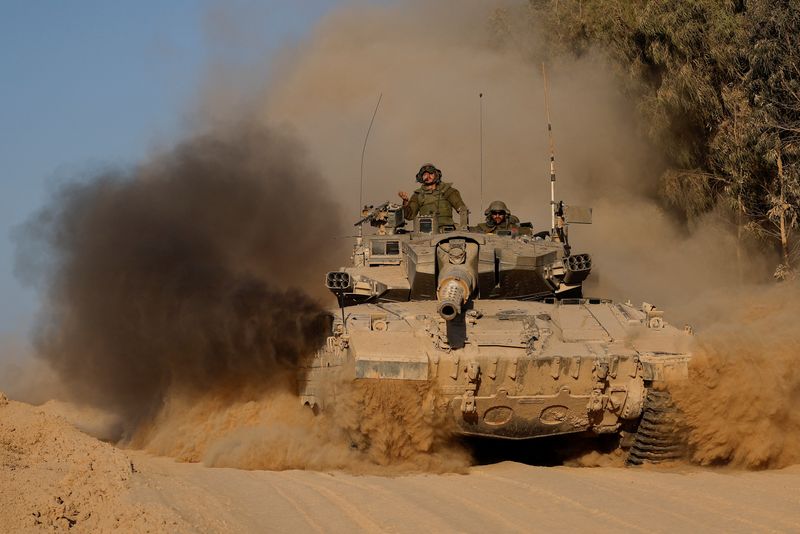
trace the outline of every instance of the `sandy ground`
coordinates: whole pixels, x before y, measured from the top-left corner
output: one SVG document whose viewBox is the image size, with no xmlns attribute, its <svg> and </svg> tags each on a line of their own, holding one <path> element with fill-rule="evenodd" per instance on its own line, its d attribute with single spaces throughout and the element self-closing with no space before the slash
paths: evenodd
<svg viewBox="0 0 800 534">
<path fill-rule="evenodd" d="M 200 531 L 285 531 L 352 532 L 357 530 L 395 532 L 540 532 L 560 530 L 655 532 L 690 531 L 721 532 L 800 531 L 800 468 L 769 472 L 659 471 L 653 469 L 533 467 L 511 462 L 471 468 L 468 475 L 412 475 L 393 478 L 299 471 L 272 472 L 213 469 L 135 454 L 134 459 L 144 472 L 132 486 L 137 499 L 160 503 L 176 511 L 190 525 Z"/>
<path fill-rule="evenodd" d="M 780 470 L 754 472 L 706 469 L 683 466 L 667 468 L 616 468 L 536 467 L 510 462 L 470 468 L 468 474 L 419 474 L 395 477 L 366 476 L 306 471 L 247 471 L 182 463 L 136 451 L 121 450 L 82 433 L 47 410 L 12 401 L 0 400 L 0 527 L 3 532 L 75 531 L 80 532 L 307 532 L 422 532 L 529 532 L 578 529 L 598 532 L 626 530 L 639 532 L 700 531 L 711 532 L 800 531 L 800 465 Z"/>
</svg>

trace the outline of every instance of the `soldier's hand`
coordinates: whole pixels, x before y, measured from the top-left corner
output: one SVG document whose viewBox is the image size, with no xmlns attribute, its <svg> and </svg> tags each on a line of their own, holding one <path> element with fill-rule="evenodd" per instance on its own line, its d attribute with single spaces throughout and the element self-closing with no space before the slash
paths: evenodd
<svg viewBox="0 0 800 534">
<path fill-rule="evenodd" d="M 402 200 L 404 205 L 408 203 L 409 200 L 409 196 L 407 192 L 401 191 L 399 193 L 398 191 L 398 195 Z"/>
</svg>

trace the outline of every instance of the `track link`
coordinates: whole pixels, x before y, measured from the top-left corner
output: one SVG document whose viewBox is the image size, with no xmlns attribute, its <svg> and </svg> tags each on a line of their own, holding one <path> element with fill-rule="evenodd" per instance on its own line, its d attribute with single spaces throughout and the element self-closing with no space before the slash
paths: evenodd
<svg viewBox="0 0 800 534">
<path fill-rule="evenodd" d="M 686 448 L 679 425 L 676 419 L 678 411 L 669 392 L 664 390 L 657 390 L 649 388 L 645 401 L 643 415 L 630 449 L 627 460 L 627 465 L 640 465 L 646 463 L 658 463 L 680 459 L 685 456 Z"/>
</svg>

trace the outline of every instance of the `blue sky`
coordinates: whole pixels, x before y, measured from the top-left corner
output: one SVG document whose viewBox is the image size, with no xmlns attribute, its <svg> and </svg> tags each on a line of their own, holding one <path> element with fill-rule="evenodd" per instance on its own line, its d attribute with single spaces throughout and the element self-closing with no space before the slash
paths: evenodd
<svg viewBox="0 0 800 534">
<path fill-rule="evenodd" d="M 222 62 L 246 69 L 249 64 L 263 69 L 264 59 L 287 41 L 301 39 L 313 25 L 339 2 L 335 0 L 261 1 L 236 0 L 105 1 L 97 0 L 65 1 L 0 0 L 0 338 L 23 335 L 31 327 L 38 298 L 33 290 L 23 285 L 14 273 L 15 245 L 12 238 L 15 229 L 41 207 L 56 184 L 91 174 L 101 167 L 130 165 L 145 158 L 150 148 L 177 140 L 185 130 L 211 63 Z"/>
</svg>

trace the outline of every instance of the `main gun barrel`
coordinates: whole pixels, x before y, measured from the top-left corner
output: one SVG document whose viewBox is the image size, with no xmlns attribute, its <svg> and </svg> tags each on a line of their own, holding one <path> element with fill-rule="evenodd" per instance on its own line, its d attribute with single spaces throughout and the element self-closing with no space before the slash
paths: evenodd
<svg viewBox="0 0 800 534">
<path fill-rule="evenodd" d="M 453 321 L 461 312 L 463 307 L 470 299 L 476 287 L 477 273 L 477 265 L 476 261 L 478 249 L 477 244 L 465 242 L 461 240 L 453 240 L 453 242 L 440 244 L 437 251 L 437 257 L 439 272 L 437 287 L 438 311 L 441 317 L 447 321 Z"/>
</svg>

